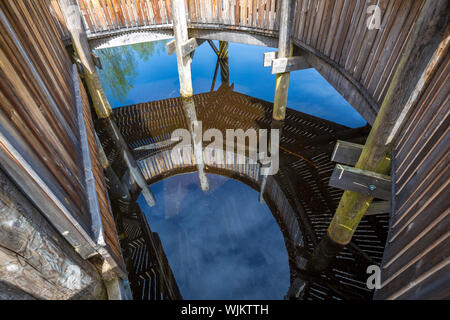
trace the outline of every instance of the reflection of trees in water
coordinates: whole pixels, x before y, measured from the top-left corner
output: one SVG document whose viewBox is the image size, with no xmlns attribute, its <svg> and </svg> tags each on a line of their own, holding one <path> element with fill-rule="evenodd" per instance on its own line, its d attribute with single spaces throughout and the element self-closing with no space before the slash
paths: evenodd
<svg viewBox="0 0 450 320">
<path fill-rule="evenodd" d="M 116 47 L 101 49 L 96 51 L 101 61 L 103 68 L 100 72 L 102 83 L 106 91 L 109 90 L 113 97 L 121 102 L 125 102 L 129 92 L 134 86 L 134 82 L 138 74 L 137 67 L 141 61 L 148 61 L 152 55 L 162 53 L 164 50 L 166 41 L 157 41 L 153 42 L 141 43 L 131 45 Z"/>
</svg>

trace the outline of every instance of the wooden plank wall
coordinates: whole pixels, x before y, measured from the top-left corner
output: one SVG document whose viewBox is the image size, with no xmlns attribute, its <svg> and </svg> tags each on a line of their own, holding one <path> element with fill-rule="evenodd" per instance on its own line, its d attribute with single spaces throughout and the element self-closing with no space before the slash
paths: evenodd
<svg viewBox="0 0 450 320">
<path fill-rule="evenodd" d="M 1 109 L 5 118 L 14 129 L 17 141 L 29 154 L 28 162 L 32 163 L 37 172 L 62 202 L 66 204 L 79 223 L 89 232 L 91 221 L 86 202 L 81 195 L 85 194 L 83 177 L 81 152 L 78 142 L 78 136 L 70 59 L 56 33 L 55 24 L 45 22 L 52 20 L 47 6 L 25 1 L 5 1 L 0 5 L 10 25 L 14 27 L 15 34 L 26 55 L 21 54 L 18 46 L 4 24 L 0 24 L 0 60 L 2 64 L 0 69 Z"/>
<path fill-rule="evenodd" d="M 0 122 L 6 130 L 8 140 L 56 196 L 85 231 L 90 236 L 92 223 L 85 188 L 86 184 L 83 165 L 76 111 L 72 67 L 72 61 L 60 39 L 61 31 L 51 2 L 21 1 L 5 1 L 0 3 L 0 7 L 7 22 L 0 21 L 0 100 Z M 114 258 L 120 264 L 121 258 L 120 249 L 102 172 L 98 159 L 95 139 L 88 100 L 83 86 L 81 86 L 84 114 L 98 199 L 107 243 Z M 9 153 L 4 145 L 0 143 L 0 152 Z"/>
<path fill-rule="evenodd" d="M 366 23 L 368 19 L 367 8 L 371 5 L 377 4 L 378 0 L 365 1 L 361 0 L 332 0 L 320 1 L 298 0 L 296 8 L 293 35 L 295 43 L 327 61 L 345 75 L 351 78 L 362 87 L 379 107 L 385 96 L 402 52 L 423 4 L 424 0 L 380 0 L 379 4 L 381 11 L 381 29 L 368 30 Z"/>
<path fill-rule="evenodd" d="M 245 29 L 258 29 L 261 31 L 268 31 L 271 33 L 280 29 L 278 24 L 281 1 L 271 0 L 186 0 L 189 20 L 192 25 L 208 24 L 223 27 L 231 26 L 232 28 Z"/>
<path fill-rule="evenodd" d="M 447 49 L 419 100 L 408 119 L 395 144 L 393 162 L 394 191 L 393 212 L 390 231 L 382 265 L 382 289 L 376 292 L 375 299 L 441 299 L 450 297 L 450 211 L 449 184 L 450 180 L 449 149 L 450 138 L 449 129 L 450 64 L 449 45 Z"/>
</svg>

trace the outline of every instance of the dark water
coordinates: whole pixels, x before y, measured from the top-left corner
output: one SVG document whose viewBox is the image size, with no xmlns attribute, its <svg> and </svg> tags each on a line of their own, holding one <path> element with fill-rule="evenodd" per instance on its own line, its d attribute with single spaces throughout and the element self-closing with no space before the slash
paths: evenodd
<svg viewBox="0 0 450 320">
<path fill-rule="evenodd" d="M 184 299 L 282 299 L 289 287 L 289 275 L 288 258 L 282 235 L 268 207 L 259 203 L 257 192 L 238 181 L 214 175 L 208 175 L 210 182 L 210 191 L 204 194 L 200 189 L 196 173 L 172 177 L 151 186 L 157 200 L 157 206 L 149 209 L 141 198 L 139 202 L 147 216 L 152 230 L 159 233 L 167 256 Z M 110 103 L 115 107 L 179 96 L 179 85 L 175 55 L 167 56 L 164 41 L 98 50 L 104 68 L 100 75 Z M 291 72 L 288 107 L 351 127 L 362 127 L 366 123 L 351 106 L 313 69 Z M 275 78 L 262 64 L 263 53 L 274 49 L 229 43 L 230 83 L 234 83 L 234 90 L 264 100 L 273 101 Z M 193 89 L 196 94 L 211 91 L 217 57 L 208 44 L 204 43 L 195 53 L 192 68 Z M 216 81 L 215 90 L 220 84 L 220 71 Z"/>
<path fill-rule="evenodd" d="M 149 222 L 153 230 L 159 233 L 177 282 L 185 299 L 280 299 L 286 294 L 289 284 L 289 275 L 288 258 L 281 231 L 267 206 L 258 202 L 258 193 L 243 183 L 220 176 L 208 174 L 210 189 L 206 195 L 200 188 L 197 174 L 187 174 L 170 178 L 151 186 L 157 200 L 157 205 L 147 211 Z M 140 199 L 139 203 L 143 208 L 147 205 Z"/>
</svg>

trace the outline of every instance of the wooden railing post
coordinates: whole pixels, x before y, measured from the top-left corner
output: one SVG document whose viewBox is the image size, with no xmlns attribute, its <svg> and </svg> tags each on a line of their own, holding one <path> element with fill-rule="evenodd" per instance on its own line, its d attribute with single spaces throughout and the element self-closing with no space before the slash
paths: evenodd
<svg viewBox="0 0 450 320">
<path fill-rule="evenodd" d="M 191 133 L 192 141 L 194 150 L 194 154 L 197 166 L 201 189 L 205 191 L 209 189 L 209 182 L 204 169 L 202 139 L 198 135 L 196 128 L 198 123 L 195 106 L 193 98 L 193 92 L 191 74 L 191 55 L 189 54 L 184 55 L 182 48 L 184 44 L 188 41 L 188 35 L 185 0 L 171 0 L 171 4 L 173 20 L 178 69 L 180 85 L 180 92 L 183 102 L 184 111 L 189 124 L 189 129 Z"/>
<path fill-rule="evenodd" d="M 85 81 L 97 115 L 101 119 L 108 119 L 107 123 L 111 125 L 112 138 L 116 142 L 123 151 L 123 158 L 130 171 L 133 178 L 142 190 L 142 193 L 149 206 L 155 206 L 155 199 L 152 193 L 149 189 L 143 176 L 136 162 L 122 136 L 118 130 L 112 117 L 112 109 L 105 94 L 101 84 L 100 79 L 93 60 L 86 33 L 79 8 L 76 0 L 59 0 L 60 7 L 62 12 L 72 39 L 72 43 L 77 53 L 85 72 Z"/>
</svg>

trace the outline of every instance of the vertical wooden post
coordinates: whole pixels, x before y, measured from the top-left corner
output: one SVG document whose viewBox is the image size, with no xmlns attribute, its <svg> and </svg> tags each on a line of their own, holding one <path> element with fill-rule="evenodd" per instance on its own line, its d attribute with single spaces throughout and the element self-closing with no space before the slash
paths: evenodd
<svg viewBox="0 0 450 320">
<path fill-rule="evenodd" d="M 199 135 L 196 129 L 198 124 L 193 96 L 191 73 L 191 55 L 183 55 L 182 45 L 188 41 L 188 34 L 185 1 L 183 0 L 171 0 L 171 4 L 173 19 L 173 24 L 176 48 L 178 70 L 180 85 L 180 94 L 182 98 L 185 115 L 188 121 L 193 142 L 194 154 L 197 165 L 201 189 L 205 191 L 209 189 L 209 181 L 204 171 L 203 152 L 201 134 Z"/>
<path fill-rule="evenodd" d="M 97 70 L 93 61 L 86 33 L 79 8 L 76 0 L 58 0 L 68 29 L 71 35 L 72 43 L 84 68 L 85 74 L 85 79 L 97 116 L 101 119 L 107 120 L 111 127 L 112 137 L 123 151 L 123 158 L 128 167 L 133 178 L 142 190 L 142 193 L 149 206 L 155 206 L 155 199 L 148 187 L 140 169 L 139 168 L 127 145 L 116 126 L 111 116 L 112 109 L 103 90 Z"/>
<path fill-rule="evenodd" d="M 99 118 L 105 118 L 110 116 L 112 112 L 112 109 L 105 95 L 92 57 L 85 29 L 82 20 L 81 14 L 76 0 L 59 0 L 59 2 L 66 24 L 71 36 L 73 46 L 76 51 L 85 71 L 85 80 L 91 95 L 94 108 Z"/>
<path fill-rule="evenodd" d="M 293 12 L 294 0 L 283 0 L 281 6 L 281 8 L 279 38 L 278 53 L 277 58 L 287 58 L 292 55 L 293 49 L 291 38 L 291 34 L 293 18 Z M 290 72 L 277 74 L 274 100 L 273 119 L 278 120 L 284 120 L 286 112 L 287 104 L 288 92 L 290 77 Z"/>
<path fill-rule="evenodd" d="M 280 21 L 279 40 L 278 51 L 277 58 L 286 58 L 291 56 L 293 51 L 293 47 L 291 39 L 291 34 L 293 18 L 293 14 L 294 0 L 282 0 L 281 7 Z M 276 77 L 276 82 L 274 100 L 272 129 L 277 129 L 281 131 L 286 113 L 288 92 L 290 77 L 290 72 L 278 73 Z M 265 202 L 263 198 L 268 176 L 263 174 L 260 188 L 259 199 L 261 203 Z M 271 144 L 269 140 L 269 147 Z"/>
<path fill-rule="evenodd" d="M 221 71 L 221 78 L 222 84 L 224 83 L 228 85 L 229 85 L 230 79 L 229 67 L 228 58 L 228 42 L 223 41 L 219 41 L 219 55 Z"/>
</svg>

